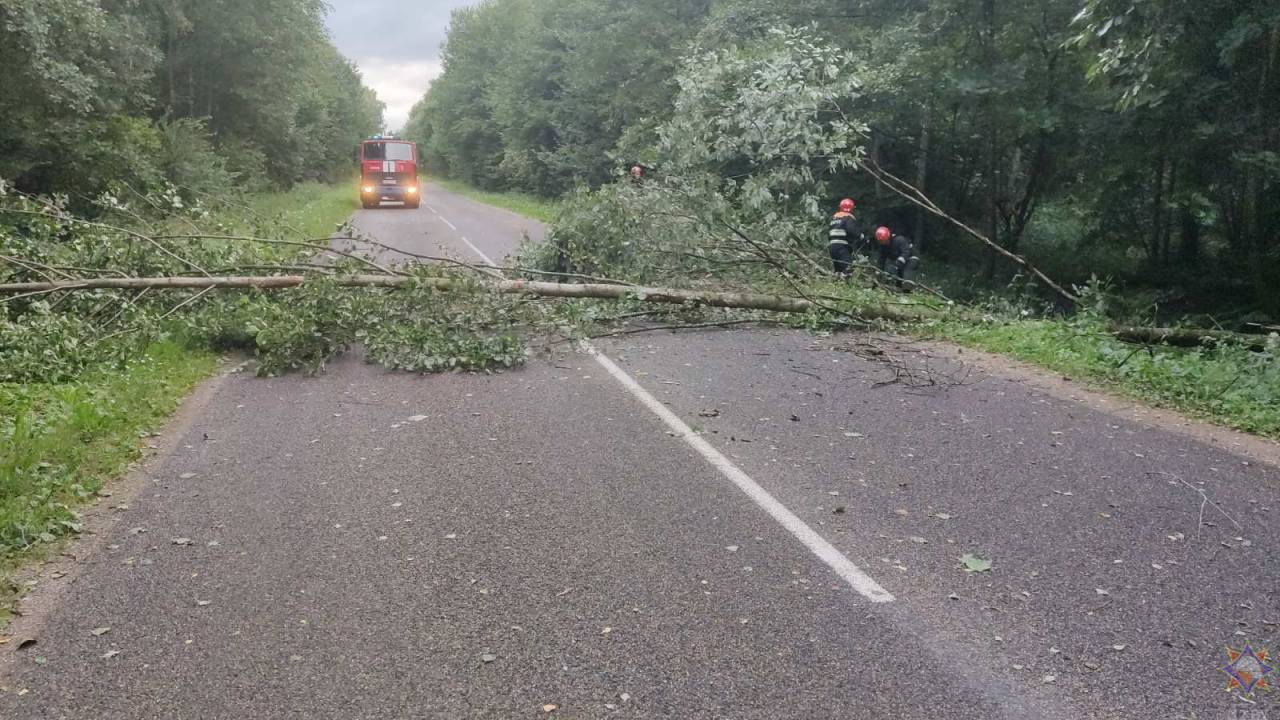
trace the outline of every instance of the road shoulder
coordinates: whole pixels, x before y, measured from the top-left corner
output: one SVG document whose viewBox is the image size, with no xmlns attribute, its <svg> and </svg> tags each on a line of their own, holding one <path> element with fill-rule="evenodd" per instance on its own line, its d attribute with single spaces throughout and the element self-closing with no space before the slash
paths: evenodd
<svg viewBox="0 0 1280 720">
<path fill-rule="evenodd" d="M 173 457 L 192 426 L 229 379 L 242 370 L 244 361 L 225 362 L 215 374 L 197 384 L 162 428 L 153 433 L 145 457 L 136 463 L 129 472 L 110 484 L 98 500 L 80 510 L 84 530 L 46 561 L 33 563 L 15 573 L 14 582 L 29 589 L 18 602 L 12 622 L 0 634 L 0 685 L 18 660 L 20 650 L 39 640 L 43 627 L 72 591 L 84 567 L 83 561 L 102 552 L 114 528 L 128 521 L 127 513 L 113 508 L 129 507 L 150 486 L 153 470 Z"/>
<path fill-rule="evenodd" d="M 1087 382 L 1010 357 L 938 341 L 922 341 L 921 347 L 943 359 L 969 365 L 986 374 L 1021 383 L 1059 399 L 1075 402 L 1095 410 L 1140 423 L 1150 428 L 1170 432 L 1247 458 L 1253 461 L 1280 468 L 1280 443 L 1263 437 L 1232 429 L 1173 410 L 1155 407 Z"/>
</svg>

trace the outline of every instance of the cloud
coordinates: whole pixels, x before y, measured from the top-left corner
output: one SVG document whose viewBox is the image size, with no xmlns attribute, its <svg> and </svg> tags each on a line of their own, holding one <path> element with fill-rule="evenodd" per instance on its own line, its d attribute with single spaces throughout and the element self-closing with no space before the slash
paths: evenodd
<svg viewBox="0 0 1280 720">
<path fill-rule="evenodd" d="M 374 57 L 358 61 L 366 84 L 375 90 L 387 107 L 386 118 L 389 129 L 403 129 L 411 109 L 423 96 L 433 80 L 443 71 L 439 59 L 423 60 L 402 60 Z"/>
<path fill-rule="evenodd" d="M 332 9 L 328 19 L 328 25 L 337 48 L 360 66 L 366 84 L 373 88 L 387 105 L 387 122 L 390 129 L 402 128 L 412 107 L 423 95 L 440 72 L 440 49 L 446 37 L 452 10 L 476 4 L 475 0 L 331 0 Z"/>
</svg>

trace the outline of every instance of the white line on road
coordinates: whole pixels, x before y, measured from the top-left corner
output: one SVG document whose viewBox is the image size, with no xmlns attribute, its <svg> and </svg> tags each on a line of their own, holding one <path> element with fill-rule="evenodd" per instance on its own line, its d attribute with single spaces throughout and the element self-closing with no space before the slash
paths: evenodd
<svg viewBox="0 0 1280 720">
<path fill-rule="evenodd" d="M 439 213 L 435 208 L 428 204 L 424 205 L 434 214 L 439 215 Z"/>
<path fill-rule="evenodd" d="M 894 596 L 875 581 L 726 457 L 695 432 L 675 414 L 642 387 L 611 360 L 588 343 L 583 343 L 584 347 L 604 369 L 722 474 L 747 495 L 858 592 L 872 602 L 881 603 L 893 602 Z"/>
<path fill-rule="evenodd" d="M 487 264 L 495 268 L 499 266 L 466 237 L 462 236 L 461 238 L 464 243 Z"/>
<path fill-rule="evenodd" d="M 890 603 L 896 598 L 855 564 L 691 428 L 629 375 L 589 342 L 583 341 L 580 346 L 589 354 L 617 381 L 714 467 L 794 536 L 856 591 L 874 603 Z M 498 266 L 466 238 L 461 239 L 485 262 L 494 268 Z"/>
<path fill-rule="evenodd" d="M 440 215 L 440 219 L 453 230 L 457 232 L 457 227 L 452 224 L 448 219 Z"/>
</svg>

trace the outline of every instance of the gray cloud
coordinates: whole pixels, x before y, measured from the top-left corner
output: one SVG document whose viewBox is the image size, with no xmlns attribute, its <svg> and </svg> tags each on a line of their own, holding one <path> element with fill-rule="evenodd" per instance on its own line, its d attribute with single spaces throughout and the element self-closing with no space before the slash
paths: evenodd
<svg viewBox="0 0 1280 720">
<path fill-rule="evenodd" d="M 423 94 L 440 71 L 440 50 L 446 36 L 451 13 L 455 9 L 476 4 L 479 0 L 330 0 L 332 6 L 328 26 L 338 49 L 358 64 L 368 85 L 376 90 L 387 106 L 387 121 L 392 130 L 402 127 L 412 106 Z"/>
</svg>

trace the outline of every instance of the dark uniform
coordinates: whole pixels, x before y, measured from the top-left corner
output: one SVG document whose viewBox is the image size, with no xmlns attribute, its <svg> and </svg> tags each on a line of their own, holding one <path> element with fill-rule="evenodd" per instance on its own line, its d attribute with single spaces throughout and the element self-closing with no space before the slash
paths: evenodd
<svg viewBox="0 0 1280 720">
<path fill-rule="evenodd" d="M 853 243 L 862 241 L 863 235 L 861 226 L 853 214 L 841 211 L 836 213 L 831 220 L 829 228 L 829 249 L 833 264 L 834 273 L 845 277 L 849 274 L 854 252 Z"/>
<path fill-rule="evenodd" d="M 905 281 L 910 279 L 909 275 L 916 269 L 919 263 L 919 258 L 914 255 L 914 245 L 910 239 L 900 234 L 893 236 L 888 243 L 879 246 L 878 261 L 878 266 L 880 270 L 897 276 L 897 284 L 900 289 Z"/>
</svg>

